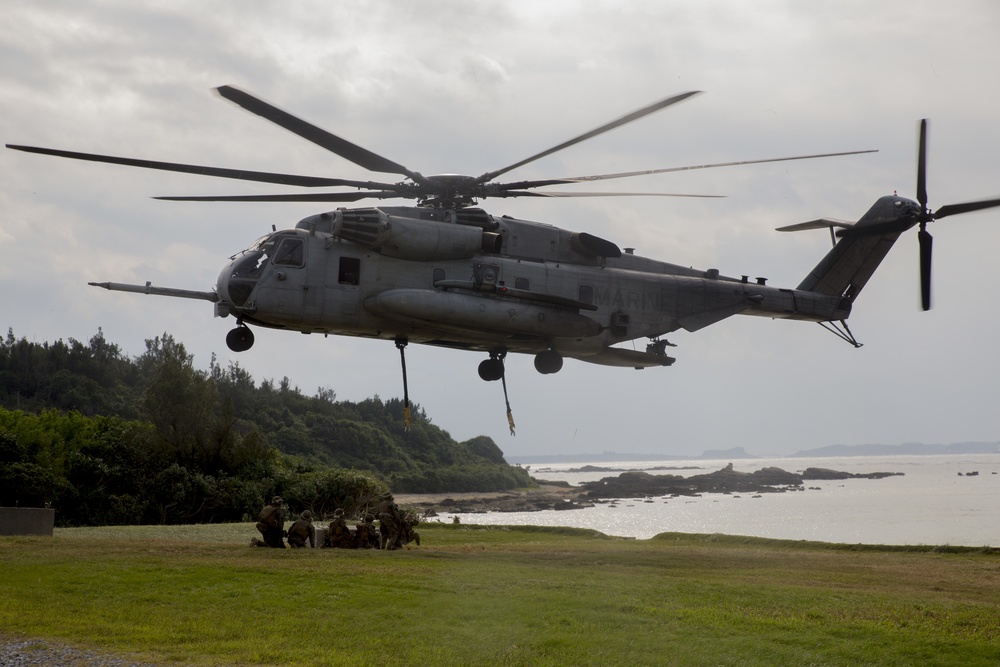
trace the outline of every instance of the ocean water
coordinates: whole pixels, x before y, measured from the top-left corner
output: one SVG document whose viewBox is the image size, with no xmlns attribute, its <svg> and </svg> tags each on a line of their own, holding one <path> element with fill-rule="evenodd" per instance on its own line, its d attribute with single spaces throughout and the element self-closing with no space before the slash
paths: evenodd
<svg viewBox="0 0 1000 667">
<path fill-rule="evenodd" d="M 580 510 L 459 514 L 461 523 L 476 524 L 567 526 L 594 529 L 610 535 L 647 539 L 661 532 L 710 533 L 854 544 L 1000 546 L 1000 454 L 968 455 L 757 459 L 732 461 L 735 470 L 748 473 L 769 465 L 796 472 L 815 466 L 853 473 L 900 472 L 904 475 L 878 479 L 856 479 L 832 481 L 806 481 L 806 490 L 782 493 L 748 494 L 706 494 L 700 497 L 625 499 Z M 686 476 L 719 470 L 730 461 L 689 461 L 605 462 L 588 464 L 616 470 L 608 472 L 572 472 L 588 463 L 532 464 L 530 472 L 535 478 L 567 481 L 574 485 L 631 470 Z M 651 470 L 660 466 L 692 468 L 678 470 Z M 445 514 L 437 519 L 449 523 L 453 515 Z"/>
</svg>

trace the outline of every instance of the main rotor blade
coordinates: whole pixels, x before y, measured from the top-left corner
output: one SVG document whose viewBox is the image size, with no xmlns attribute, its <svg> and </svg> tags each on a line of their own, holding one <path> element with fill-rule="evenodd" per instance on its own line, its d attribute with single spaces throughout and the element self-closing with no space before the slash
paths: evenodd
<svg viewBox="0 0 1000 667">
<path fill-rule="evenodd" d="M 993 199 L 980 201 L 946 205 L 934 212 L 934 218 L 938 219 L 952 215 L 976 211 L 1000 206 L 1000 199 Z"/>
<path fill-rule="evenodd" d="M 579 181 L 572 179 L 555 179 L 527 180 L 517 182 L 495 183 L 483 185 L 487 190 L 491 190 L 495 189 L 504 191 L 535 188 L 553 185 L 559 185 L 572 184 Z"/>
<path fill-rule="evenodd" d="M 930 234 L 924 230 L 918 231 L 921 290 L 922 307 L 925 312 L 931 308 L 931 263 L 933 240 Z"/>
<path fill-rule="evenodd" d="M 322 147 L 370 171 L 400 174 L 419 182 L 423 180 L 421 175 L 395 162 L 361 147 L 307 122 L 232 86 L 225 85 L 216 89 L 220 95 L 249 111 L 286 129 L 313 143 Z"/>
<path fill-rule="evenodd" d="M 505 191 L 499 194 L 491 194 L 487 196 L 500 197 L 560 197 L 564 198 L 579 197 L 643 197 L 647 196 L 658 197 L 716 198 L 726 198 L 726 195 L 713 195 L 670 193 L 638 192 L 575 192 L 553 191 Z"/>
<path fill-rule="evenodd" d="M 926 212 L 928 198 L 926 188 L 926 149 L 927 119 L 922 119 L 920 123 L 918 151 L 917 188 L 917 199 L 921 207 L 921 215 Z"/>
<path fill-rule="evenodd" d="M 401 195 L 394 191 L 358 191 L 360 192 L 332 193 L 282 194 L 274 195 L 244 195 L 222 196 L 157 196 L 152 199 L 171 201 L 200 201 L 204 202 L 213 201 L 238 202 L 352 202 L 368 198 L 386 199 L 400 197 Z"/>
<path fill-rule="evenodd" d="M 677 167 L 626 172 L 587 176 L 560 178 L 558 182 L 581 182 L 632 177 L 636 176 L 714 168 L 798 160 L 853 155 L 878 152 L 877 148 L 866 150 L 807 155 L 753 160 L 748 160 Z"/>
<path fill-rule="evenodd" d="M 81 160 L 168 171 L 277 184 L 310 187 L 329 187 L 336 186 L 359 187 L 387 187 L 384 185 L 367 182 L 330 178 L 316 177 L 203 166 L 180 163 L 173 163 L 86 153 L 29 146 L 6 144 L 7 148 L 25 152 Z"/>
<path fill-rule="evenodd" d="M 691 91 L 664 99 L 576 137 L 535 155 L 498 170 L 486 173 L 476 179 L 481 184 L 492 180 L 498 176 L 514 169 L 611 130 L 624 125 L 654 112 L 675 104 L 701 92 L 702 91 Z"/>
</svg>

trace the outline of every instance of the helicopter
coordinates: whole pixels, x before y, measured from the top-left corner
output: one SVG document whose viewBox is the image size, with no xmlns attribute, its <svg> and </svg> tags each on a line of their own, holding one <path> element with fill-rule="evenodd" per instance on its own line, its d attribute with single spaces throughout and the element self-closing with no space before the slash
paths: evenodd
<svg viewBox="0 0 1000 667">
<path fill-rule="evenodd" d="M 348 203 L 371 199 L 414 199 L 414 206 L 342 207 L 303 218 L 292 228 L 273 231 L 228 259 L 212 291 L 110 282 L 89 282 L 103 289 L 209 301 L 216 317 L 234 317 L 236 325 L 225 337 L 229 349 L 243 353 L 253 347 L 255 326 L 318 334 L 366 337 L 394 341 L 401 360 L 406 426 L 410 420 L 405 351 L 409 342 L 484 353 L 477 372 L 484 381 L 502 381 L 511 434 L 515 426 L 507 394 L 504 359 L 508 353 L 531 354 L 539 374 L 557 374 L 567 357 L 595 364 L 640 369 L 672 365 L 667 335 L 680 329 L 694 332 L 737 314 L 815 322 L 856 347 L 861 347 L 846 323 L 856 299 L 901 233 L 918 226 L 922 309 L 929 310 L 932 239 L 925 225 L 948 216 L 1000 206 L 1000 198 L 945 206 L 933 211 L 927 206 L 926 167 L 927 121 L 920 121 L 916 201 L 896 194 L 880 197 L 858 221 L 824 218 L 778 228 L 778 232 L 829 229 L 833 246 L 795 289 L 770 286 L 764 278 L 728 277 L 715 268 L 701 270 L 644 257 L 601 237 L 532 221 L 493 215 L 477 205 L 486 198 L 629 196 L 712 196 L 669 193 L 552 191 L 549 187 L 689 170 L 861 154 L 872 150 L 817 154 L 561 178 L 499 182 L 495 179 L 517 168 L 691 98 L 700 90 L 670 96 L 513 164 L 475 177 L 461 174 L 424 175 L 333 134 L 231 85 L 215 89 L 221 97 L 371 172 L 404 176 L 401 182 L 342 179 L 191 165 L 10 144 L 6 148 L 49 156 L 298 187 L 350 188 L 333 192 L 206 196 L 160 196 L 160 200 L 191 201 Z M 617 345 L 648 338 L 644 351 Z"/>
</svg>

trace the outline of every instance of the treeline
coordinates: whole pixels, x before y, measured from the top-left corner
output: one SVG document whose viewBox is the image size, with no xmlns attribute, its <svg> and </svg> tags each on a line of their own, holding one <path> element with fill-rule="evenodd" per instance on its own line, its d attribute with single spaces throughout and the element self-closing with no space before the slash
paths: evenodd
<svg viewBox="0 0 1000 667">
<path fill-rule="evenodd" d="M 318 467 L 295 461 L 264 445 L 255 437 L 229 438 L 219 450 L 216 467 L 208 469 L 195 459 L 178 452 L 160 438 L 150 424 L 113 417 L 86 417 L 77 412 L 46 410 L 37 415 L 0 409 L 0 506 L 54 507 L 59 525 L 108 525 L 197 523 L 249 520 L 273 494 L 281 493 L 295 510 L 310 509 L 321 515 L 341 506 L 351 511 L 374 505 L 387 486 L 373 476 L 355 471 Z"/>
<path fill-rule="evenodd" d="M 86 344 L 73 340 L 41 344 L 15 338 L 11 330 L 0 344 L 0 435 L 0 505 L 53 505 L 62 524 L 166 523 L 235 520 L 256 512 L 269 496 L 278 492 L 297 508 L 323 513 L 335 506 L 362 504 L 387 487 L 399 492 L 448 492 L 498 490 L 532 483 L 525 470 L 507 465 L 494 441 L 483 436 L 460 444 L 431 423 L 422 409 L 414 408 L 409 431 L 404 430 L 402 401 L 374 398 L 356 403 L 336 400 L 334 391 L 320 387 L 315 396 L 306 396 L 287 379 L 257 383 L 238 363 L 222 368 L 213 358 L 207 371 L 198 370 L 183 345 L 168 334 L 146 341 L 146 352 L 133 360 L 98 333 Z"/>
</svg>

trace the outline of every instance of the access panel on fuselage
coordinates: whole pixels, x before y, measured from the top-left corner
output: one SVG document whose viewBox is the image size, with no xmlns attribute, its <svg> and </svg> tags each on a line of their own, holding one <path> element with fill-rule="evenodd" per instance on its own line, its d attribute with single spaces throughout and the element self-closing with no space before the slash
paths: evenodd
<svg viewBox="0 0 1000 667">
<path fill-rule="evenodd" d="M 324 272 L 322 277 L 323 291 L 323 322 L 333 329 L 352 329 L 358 326 L 363 291 L 362 284 L 368 285 L 372 282 L 374 269 L 371 257 L 366 255 L 360 248 L 352 244 L 334 243 L 330 248 L 325 250 L 321 262 Z"/>
</svg>

